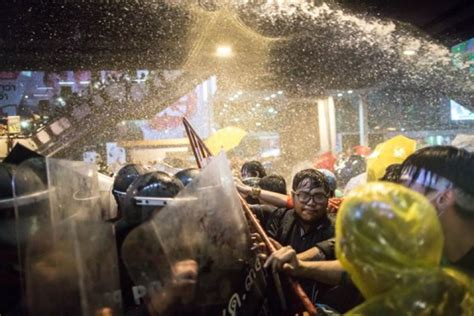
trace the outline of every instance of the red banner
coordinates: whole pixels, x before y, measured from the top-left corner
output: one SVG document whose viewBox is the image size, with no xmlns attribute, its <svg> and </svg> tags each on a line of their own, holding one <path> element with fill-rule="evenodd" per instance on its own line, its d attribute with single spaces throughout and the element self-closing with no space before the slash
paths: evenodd
<svg viewBox="0 0 474 316">
<path fill-rule="evenodd" d="M 21 72 L 0 72 L 0 80 L 16 80 L 20 73 Z"/>
</svg>

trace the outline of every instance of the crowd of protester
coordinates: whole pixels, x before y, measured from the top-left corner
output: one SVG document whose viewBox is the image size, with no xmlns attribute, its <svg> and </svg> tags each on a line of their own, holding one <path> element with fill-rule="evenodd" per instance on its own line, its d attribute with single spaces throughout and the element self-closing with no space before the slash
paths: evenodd
<svg viewBox="0 0 474 316">
<path fill-rule="evenodd" d="M 96 315 L 124 314 L 129 315 L 294 315 L 294 298 L 285 300 L 291 286 L 274 275 L 289 276 L 300 284 L 306 296 L 316 307 L 318 315 L 354 314 L 381 315 L 473 315 L 474 305 L 474 154 L 451 145 L 420 148 L 401 163 L 387 166 L 385 175 L 377 181 L 349 183 L 367 170 L 363 155 L 350 155 L 340 164 L 326 170 L 317 165 L 298 171 L 289 181 L 277 173 L 268 174 L 260 161 L 247 161 L 234 171 L 231 185 L 246 202 L 265 232 L 264 236 L 252 227 L 241 230 L 238 216 L 230 212 L 227 218 L 216 217 L 216 211 L 207 213 L 206 208 L 218 207 L 211 202 L 220 196 L 228 199 L 219 206 L 229 205 L 232 194 L 221 188 L 206 201 L 182 193 L 193 187 L 196 192 L 206 192 L 216 186 L 213 181 L 207 183 L 208 168 L 219 169 L 211 163 L 205 169 L 190 168 L 181 170 L 174 175 L 135 164 L 127 164 L 115 175 L 112 192 L 118 207 L 117 215 L 104 221 L 112 228 L 113 250 L 93 254 L 106 262 L 109 251 L 116 254 L 118 282 L 116 291 L 110 290 L 119 308 L 102 302 L 96 304 L 103 308 L 94 310 Z M 1 315 L 50 314 L 85 315 L 86 278 L 79 264 L 71 275 L 79 277 L 80 283 L 65 272 L 72 258 L 52 252 L 44 259 L 45 253 L 32 253 L 32 244 L 47 244 L 38 222 L 48 220 L 37 216 L 42 202 L 39 193 L 52 182 L 51 165 L 42 158 L 27 164 L 0 163 L 0 205 L 2 284 L 0 311 Z M 179 203 L 191 203 L 197 214 L 203 208 L 205 216 L 195 218 L 208 226 L 186 226 L 192 215 L 181 217 Z M 67 283 L 77 284 L 69 291 L 57 291 L 58 298 L 48 297 L 50 286 Z M 221 227 L 224 231 L 216 241 L 209 231 L 196 232 L 197 227 Z M 99 293 L 105 272 L 99 269 L 92 279 L 92 287 Z M 231 295 L 239 281 L 245 282 L 245 295 Z M 232 227 L 246 236 L 226 235 L 226 227 Z M 237 251 L 247 237 L 250 247 L 245 252 Z M 171 217 L 157 216 L 174 204 Z M 137 284 L 152 277 L 159 285 Z M 159 234 L 167 228 L 180 227 L 175 233 Z M 244 258 L 255 258 L 257 263 L 250 268 Z M 75 194 L 66 200 L 90 201 Z M 276 250 L 272 252 L 264 241 L 267 236 Z M 210 244 L 196 246 L 201 238 Z M 86 263 L 101 266 L 100 260 Z M 218 177 L 224 184 L 225 172 Z M 155 244 L 149 236 L 159 237 Z M 20 215 L 27 209 L 32 214 Z M 73 224 L 74 231 L 82 226 Z"/>
</svg>

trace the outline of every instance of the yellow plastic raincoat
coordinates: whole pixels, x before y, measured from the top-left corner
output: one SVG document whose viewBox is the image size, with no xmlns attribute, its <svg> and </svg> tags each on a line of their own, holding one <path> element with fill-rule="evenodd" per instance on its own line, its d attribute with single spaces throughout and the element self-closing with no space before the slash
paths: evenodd
<svg viewBox="0 0 474 316">
<path fill-rule="evenodd" d="M 336 254 L 341 263 L 366 299 L 364 303 L 351 310 L 348 314 L 377 315 L 474 315 L 474 293 L 473 280 L 458 271 L 440 267 L 440 263 L 444 241 L 441 227 L 434 209 L 425 197 L 404 187 L 392 183 L 374 182 L 356 189 L 346 198 L 339 211 L 336 226 Z"/>
</svg>

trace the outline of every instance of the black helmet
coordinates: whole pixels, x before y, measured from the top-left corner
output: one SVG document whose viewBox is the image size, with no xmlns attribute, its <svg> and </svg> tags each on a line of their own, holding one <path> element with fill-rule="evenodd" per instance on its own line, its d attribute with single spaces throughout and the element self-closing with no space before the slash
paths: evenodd
<svg viewBox="0 0 474 316">
<path fill-rule="evenodd" d="M 44 190 L 45 186 L 35 170 L 25 165 L 20 167 L 0 162 L 0 261 L 3 267 L 3 276 L 0 277 L 2 302 L 0 302 L 0 309 L 6 312 L 13 311 L 21 300 L 21 285 L 20 281 L 24 272 L 24 267 L 21 263 L 25 260 L 25 253 L 27 238 L 34 233 L 44 217 L 38 214 L 38 209 L 42 209 L 40 203 L 45 203 L 48 193 Z"/>
<path fill-rule="evenodd" d="M 147 171 L 143 166 L 136 164 L 127 164 L 120 169 L 116 176 L 114 180 L 113 187 L 113 191 L 112 191 L 120 211 L 121 210 L 126 192 L 131 183 L 141 175 L 145 174 Z"/>
<path fill-rule="evenodd" d="M 154 171 L 140 176 L 130 185 L 126 193 L 124 208 L 124 217 L 125 221 L 131 224 L 140 223 L 150 218 L 154 210 L 164 206 L 178 194 L 180 190 L 184 187 L 180 180 L 173 176 L 171 176 L 164 172 L 158 171 Z"/>
<path fill-rule="evenodd" d="M 0 163 L 0 209 L 13 207 L 13 199 L 15 195 L 17 205 L 25 205 L 45 199 L 47 196 L 45 181 L 41 178 L 45 177 L 43 168 L 44 166 L 44 160 L 40 158 L 41 159 L 34 158 L 21 165 L 20 167 L 6 163 Z M 13 190 L 15 190 L 15 194 L 13 194 Z M 13 186 L 13 181 L 15 185 Z"/>
<path fill-rule="evenodd" d="M 181 181 L 184 186 L 186 186 L 191 182 L 198 176 L 200 172 L 199 169 L 195 168 L 187 168 L 189 169 L 184 169 L 176 173 L 175 176 L 177 178 Z"/>
<path fill-rule="evenodd" d="M 20 301 L 21 294 L 20 277 L 19 273 L 16 268 L 19 264 L 17 256 L 17 246 L 15 238 L 16 236 L 15 213 L 13 207 L 13 201 L 12 181 L 14 166 L 4 163 L 0 163 L 0 249 L 0 261 L 4 267 L 4 277 L 0 277 L 0 281 L 2 284 L 2 289 L 0 293 L 4 299 L 0 304 L 0 308 L 7 312 Z"/>
<path fill-rule="evenodd" d="M 9 164 L 4 163 L 0 163 L 0 200 L 9 199 L 13 197 L 12 188 L 12 181 L 14 166 Z"/>
</svg>

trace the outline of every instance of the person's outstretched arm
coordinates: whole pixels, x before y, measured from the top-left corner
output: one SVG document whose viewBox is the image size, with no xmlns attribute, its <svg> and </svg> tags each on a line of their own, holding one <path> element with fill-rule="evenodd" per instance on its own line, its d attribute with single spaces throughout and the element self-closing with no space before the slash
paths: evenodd
<svg viewBox="0 0 474 316">
<path fill-rule="evenodd" d="M 342 266 L 338 260 L 326 261 L 304 261 L 299 259 L 294 249 L 289 245 L 278 250 L 268 257 L 264 266 L 269 267 L 278 271 L 284 271 L 295 277 L 300 277 L 309 279 L 332 285 L 337 285 L 341 283 L 343 277 L 342 277 L 345 272 Z"/>
</svg>

